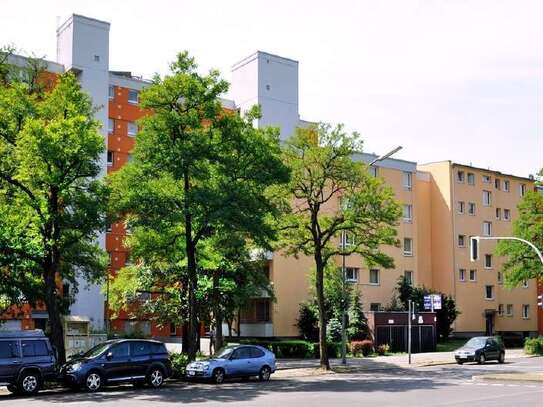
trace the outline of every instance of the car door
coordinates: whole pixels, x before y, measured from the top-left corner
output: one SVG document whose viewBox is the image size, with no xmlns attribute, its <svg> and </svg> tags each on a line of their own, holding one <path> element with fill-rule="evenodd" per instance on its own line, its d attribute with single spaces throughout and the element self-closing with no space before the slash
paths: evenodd
<svg viewBox="0 0 543 407">
<path fill-rule="evenodd" d="M 256 347 L 252 347 L 250 348 L 251 356 L 251 363 L 250 365 L 251 373 L 255 375 L 259 373 L 261 368 L 265 363 L 264 359 L 265 355 L 264 351 Z"/>
<path fill-rule="evenodd" d="M 12 382 L 16 376 L 21 365 L 21 360 L 19 348 L 19 341 L 11 339 L 9 340 L 0 340 L 0 383 Z"/>
<path fill-rule="evenodd" d="M 42 339 L 33 339 L 29 340 L 21 340 L 21 346 L 24 365 L 38 366 L 44 376 L 51 374 L 51 370 L 54 364 L 53 354 L 49 348 L 46 341 Z"/>
<path fill-rule="evenodd" d="M 132 368 L 133 368 L 130 357 L 130 349 L 129 342 L 123 342 L 112 345 L 103 357 L 104 358 L 102 364 L 107 380 L 112 382 L 130 380 L 132 376 Z"/>
<path fill-rule="evenodd" d="M 485 354 L 487 359 L 494 359 L 498 357 L 498 348 L 496 343 L 493 339 L 489 338 L 486 341 L 485 350 Z"/>
<path fill-rule="evenodd" d="M 230 376 L 241 376 L 245 375 L 250 374 L 251 359 L 251 355 L 249 347 L 241 347 L 234 350 L 228 364 L 228 370 L 227 374 Z"/>
<path fill-rule="evenodd" d="M 149 342 L 141 341 L 135 341 L 130 343 L 130 352 L 131 362 L 133 366 L 132 375 L 134 379 L 144 379 L 151 360 L 151 346 Z"/>
</svg>

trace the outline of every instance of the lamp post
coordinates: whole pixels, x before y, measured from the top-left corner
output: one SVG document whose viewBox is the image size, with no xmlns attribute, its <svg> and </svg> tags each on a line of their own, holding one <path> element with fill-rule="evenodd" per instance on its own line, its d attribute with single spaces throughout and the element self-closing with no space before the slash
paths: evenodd
<svg viewBox="0 0 543 407">
<path fill-rule="evenodd" d="M 342 365 L 346 365 L 346 360 L 347 336 L 346 332 L 347 318 L 347 311 L 346 307 L 347 303 L 346 292 L 346 241 L 347 235 L 345 231 L 342 231 L 341 234 L 342 268 L 342 347 L 341 349 Z M 368 166 L 374 165 L 376 163 L 384 160 L 390 157 L 394 154 L 402 149 L 402 146 L 397 146 L 397 147 L 385 154 L 376 158 L 369 163 Z"/>
</svg>

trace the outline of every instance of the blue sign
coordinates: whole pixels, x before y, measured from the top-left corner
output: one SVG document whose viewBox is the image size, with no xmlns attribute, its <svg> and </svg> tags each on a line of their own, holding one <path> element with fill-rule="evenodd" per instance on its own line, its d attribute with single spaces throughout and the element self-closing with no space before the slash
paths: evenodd
<svg viewBox="0 0 543 407">
<path fill-rule="evenodd" d="M 440 294 L 430 294 L 432 295 L 428 295 L 424 296 L 424 308 L 427 310 L 439 310 L 442 308 L 442 299 Z"/>
</svg>

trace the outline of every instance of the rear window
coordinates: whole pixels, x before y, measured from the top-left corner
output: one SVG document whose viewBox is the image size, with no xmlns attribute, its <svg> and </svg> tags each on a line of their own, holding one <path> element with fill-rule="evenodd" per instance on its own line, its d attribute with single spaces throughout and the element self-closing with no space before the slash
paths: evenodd
<svg viewBox="0 0 543 407">
<path fill-rule="evenodd" d="M 31 340 L 33 341 L 26 340 L 21 341 L 23 357 L 28 357 L 49 356 L 49 351 L 46 342 L 42 340 Z"/>
<path fill-rule="evenodd" d="M 134 356 L 138 356 L 149 355 L 151 352 L 151 347 L 149 343 L 147 342 L 135 342 L 131 343 L 131 355 Z"/>
<path fill-rule="evenodd" d="M 254 358 L 259 358 L 264 356 L 264 353 L 261 349 L 257 348 L 251 348 L 251 357 Z"/>
<path fill-rule="evenodd" d="M 158 343 L 150 343 L 153 355 L 154 354 L 166 354 L 168 353 L 166 348 L 164 344 Z"/>
<path fill-rule="evenodd" d="M 0 358 L 4 359 L 7 358 L 14 358 L 18 357 L 19 354 L 17 341 L 0 341 Z"/>
</svg>

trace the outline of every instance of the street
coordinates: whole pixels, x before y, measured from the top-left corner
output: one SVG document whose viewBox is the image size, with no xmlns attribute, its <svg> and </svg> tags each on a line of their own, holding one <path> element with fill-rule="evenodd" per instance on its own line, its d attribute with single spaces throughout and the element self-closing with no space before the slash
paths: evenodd
<svg viewBox="0 0 543 407">
<path fill-rule="evenodd" d="M 66 390 L 55 390 L 45 391 L 32 398 L 16 397 L 0 391 L 0 401 L 3 405 L 36 407 L 61 405 L 114 407 L 121 403 L 125 406 L 167 405 L 174 403 L 213 406 L 228 402 L 235 406 L 282 406 L 289 407 L 342 405 L 347 406 L 415 406 L 420 407 L 433 406 L 511 406 L 530 403 L 535 406 L 540 405 L 543 394 L 543 383 L 531 382 L 492 382 L 474 379 L 473 376 L 492 373 L 543 371 L 543 358 L 519 358 L 508 360 L 504 366 L 491 362 L 483 366 L 470 364 L 462 366 L 452 365 L 412 368 L 384 369 L 366 373 L 325 375 L 304 377 L 291 377 L 280 374 L 267 383 L 231 381 L 220 386 L 204 383 L 169 383 L 158 391 L 147 389 L 134 389 L 131 385 L 108 388 L 98 393 L 74 392 Z"/>
</svg>

